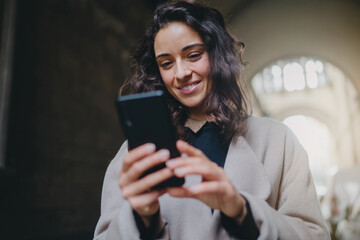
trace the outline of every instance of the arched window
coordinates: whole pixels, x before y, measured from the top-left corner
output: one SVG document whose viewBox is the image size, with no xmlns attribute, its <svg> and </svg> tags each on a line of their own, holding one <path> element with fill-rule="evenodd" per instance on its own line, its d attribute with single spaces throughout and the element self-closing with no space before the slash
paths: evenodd
<svg viewBox="0 0 360 240">
<path fill-rule="evenodd" d="M 255 74 L 251 81 L 251 86 L 255 95 L 254 112 L 284 122 L 293 130 L 308 153 L 310 166 L 319 195 L 323 195 L 329 170 L 334 166 L 341 168 L 350 167 L 355 164 L 360 156 L 358 145 L 360 141 L 360 94 L 343 72 L 331 63 L 311 57 L 297 57 L 299 58 L 284 59 L 276 61 Z"/>
<path fill-rule="evenodd" d="M 328 85 L 328 80 L 325 76 L 324 65 L 322 61 L 310 58 L 302 57 L 303 58 L 290 59 L 277 61 L 276 63 L 269 66 L 265 68 L 260 72 L 255 75 L 252 81 L 252 85 L 254 89 L 257 94 L 276 92 L 287 91 L 287 92 L 304 90 L 307 89 L 312 89 Z"/>
</svg>

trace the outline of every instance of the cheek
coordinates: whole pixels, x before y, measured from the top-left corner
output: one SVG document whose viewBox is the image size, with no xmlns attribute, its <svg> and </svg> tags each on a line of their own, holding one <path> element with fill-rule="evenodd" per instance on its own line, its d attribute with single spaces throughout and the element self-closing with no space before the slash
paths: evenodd
<svg viewBox="0 0 360 240">
<path fill-rule="evenodd" d="M 202 75 L 203 77 L 207 77 L 209 75 L 210 71 L 210 63 L 208 58 L 204 58 L 203 61 L 199 62 L 198 63 L 197 70 L 198 68 L 198 73 Z"/>
<path fill-rule="evenodd" d="M 160 74 L 164 83 L 166 87 L 167 88 L 168 88 L 172 85 L 173 79 L 173 77 L 171 71 L 160 71 Z"/>
</svg>

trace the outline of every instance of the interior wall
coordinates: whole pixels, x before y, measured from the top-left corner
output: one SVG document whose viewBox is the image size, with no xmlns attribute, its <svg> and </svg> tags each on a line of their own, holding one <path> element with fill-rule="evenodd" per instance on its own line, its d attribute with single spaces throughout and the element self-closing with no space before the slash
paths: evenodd
<svg viewBox="0 0 360 240">
<path fill-rule="evenodd" d="M 306 0 L 300 1 L 290 0 L 286 1 L 280 0 L 260 0 L 252 2 L 240 15 L 232 16 L 230 24 L 230 28 L 237 37 L 245 42 L 246 46 L 245 59 L 250 62 L 246 71 L 248 81 L 259 71 L 271 63 L 279 59 L 301 56 L 310 56 L 319 58 L 331 63 L 339 68 L 351 79 L 358 90 L 360 90 L 360 68 L 358 67 L 360 52 L 360 45 L 358 44 L 360 37 L 360 1 L 352 0 Z"/>
</svg>

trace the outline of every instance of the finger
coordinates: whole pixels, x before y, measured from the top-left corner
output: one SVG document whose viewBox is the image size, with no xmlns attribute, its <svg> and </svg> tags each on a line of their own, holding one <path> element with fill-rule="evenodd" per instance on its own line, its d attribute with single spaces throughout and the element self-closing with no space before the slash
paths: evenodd
<svg viewBox="0 0 360 240">
<path fill-rule="evenodd" d="M 137 181 L 133 182 L 129 184 L 123 188 L 123 196 L 126 200 L 127 199 L 134 196 L 142 194 L 162 182 L 168 179 L 173 176 L 174 176 L 173 172 L 169 169 L 168 168 L 164 168 L 162 169 L 157 171 L 153 173 L 149 174 L 142 178 Z"/>
<path fill-rule="evenodd" d="M 129 153 L 125 156 L 123 161 L 122 172 L 127 171 L 128 168 L 135 162 L 145 157 L 154 152 L 155 152 L 156 148 L 157 147 L 153 144 L 151 143 L 147 143 L 135 148 L 128 152 Z"/>
<path fill-rule="evenodd" d="M 119 183 L 120 188 L 130 183 L 131 182 L 135 181 L 145 172 L 153 167 L 154 167 L 164 162 L 169 159 L 170 155 L 169 151 L 165 149 L 162 149 L 155 153 L 148 156 L 143 159 L 138 161 L 133 164 L 128 168 L 127 172 L 122 172 L 120 176 Z"/>
<path fill-rule="evenodd" d="M 143 212 L 146 214 L 151 214 L 157 211 L 158 206 L 157 204 L 155 205 L 155 204 L 159 197 L 165 193 L 166 192 L 163 188 L 162 190 L 153 190 L 149 192 L 147 192 L 141 195 L 133 197 L 129 200 L 129 202 L 133 209 L 139 213 L 141 215 L 145 214 Z M 154 205 L 157 209 L 150 209 L 154 207 Z"/>
<path fill-rule="evenodd" d="M 203 182 L 199 184 L 190 186 L 187 187 L 187 191 L 194 196 L 199 196 L 209 194 L 223 195 L 225 196 L 230 189 L 231 186 L 228 186 L 225 182 L 215 181 L 210 181 L 206 182 Z"/>
<path fill-rule="evenodd" d="M 197 158 L 186 158 L 182 159 L 170 160 L 165 164 L 167 165 L 169 169 L 173 170 L 175 176 L 180 177 L 184 177 L 188 175 L 194 174 L 201 175 L 203 179 L 203 180 L 210 181 L 214 180 L 223 179 L 225 175 L 223 168 L 219 167 L 216 163 L 209 161 L 211 160 L 205 161 L 200 160 Z"/>
<path fill-rule="evenodd" d="M 176 144 L 177 148 L 181 154 L 187 154 L 189 156 L 197 156 L 202 157 L 200 156 L 205 156 L 202 151 L 194 147 L 188 143 L 182 140 L 178 140 Z"/>
<path fill-rule="evenodd" d="M 166 161 L 166 163 L 165 163 L 167 167 L 173 170 L 180 167 L 188 165 L 196 164 L 202 161 L 202 159 L 198 157 L 179 157 L 177 158 L 176 158 Z"/>
<path fill-rule="evenodd" d="M 187 188 L 183 187 L 173 187 L 171 188 L 167 188 L 166 190 L 169 195 L 173 197 L 184 198 L 189 198 L 193 196 L 193 195 Z"/>
<path fill-rule="evenodd" d="M 200 184 L 187 187 L 187 190 L 194 198 L 204 202 L 204 203 L 208 205 L 212 208 L 216 208 L 220 210 L 225 214 L 230 217 L 234 217 L 239 216 L 239 212 L 241 214 L 245 207 L 246 201 L 236 190 L 230 182 L 224 182 L 213 181 L 209 182 L 204 182 Z M 212 198 L 217 200 L 215 201 L 210 199 Z"/>
<path fill-rule="evenodd" d="M 153 190 L 149 192 L 144 193 L 140 195 L 132 197 L 131 198 L 129 201 L 131 205 L 134 209 L 137 209 L 145 207 L 152 204 L 162 195 L 167 191 L 163 190 Z"/>
</svg>

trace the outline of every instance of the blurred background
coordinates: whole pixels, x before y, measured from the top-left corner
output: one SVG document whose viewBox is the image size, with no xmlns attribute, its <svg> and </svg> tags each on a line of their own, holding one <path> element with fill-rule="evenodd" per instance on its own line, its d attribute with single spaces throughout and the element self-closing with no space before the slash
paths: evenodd
<svg viewBox="0 0 360 240">
<path fill-rule="evenodd" d="M 152 12 L 156 5 L 165 1 L 137 0 L 1 0 L 0 5 L 0 138 L 0 239 L 92 239 L 93 232 L 100 213 L 100 202 L 102 183 L 106 168 L 124 140 L 114 106 L 119 87 L 130 74 L 130 59 L 152 17 Z M 201 2 L 217 8 L 224 14 L 231 32 L 246 44 L 245 60 L 249 62 L 245 70 L 247 85 L 250 90 L 254 115 L 272 118 L 285 123 L 294 131 L 309 154 L 310 165 L 324 216 L 334 239 L 360 239 L 360 15 L 360 2 L 356 0 L 210 0 Z"/>
</svg>

